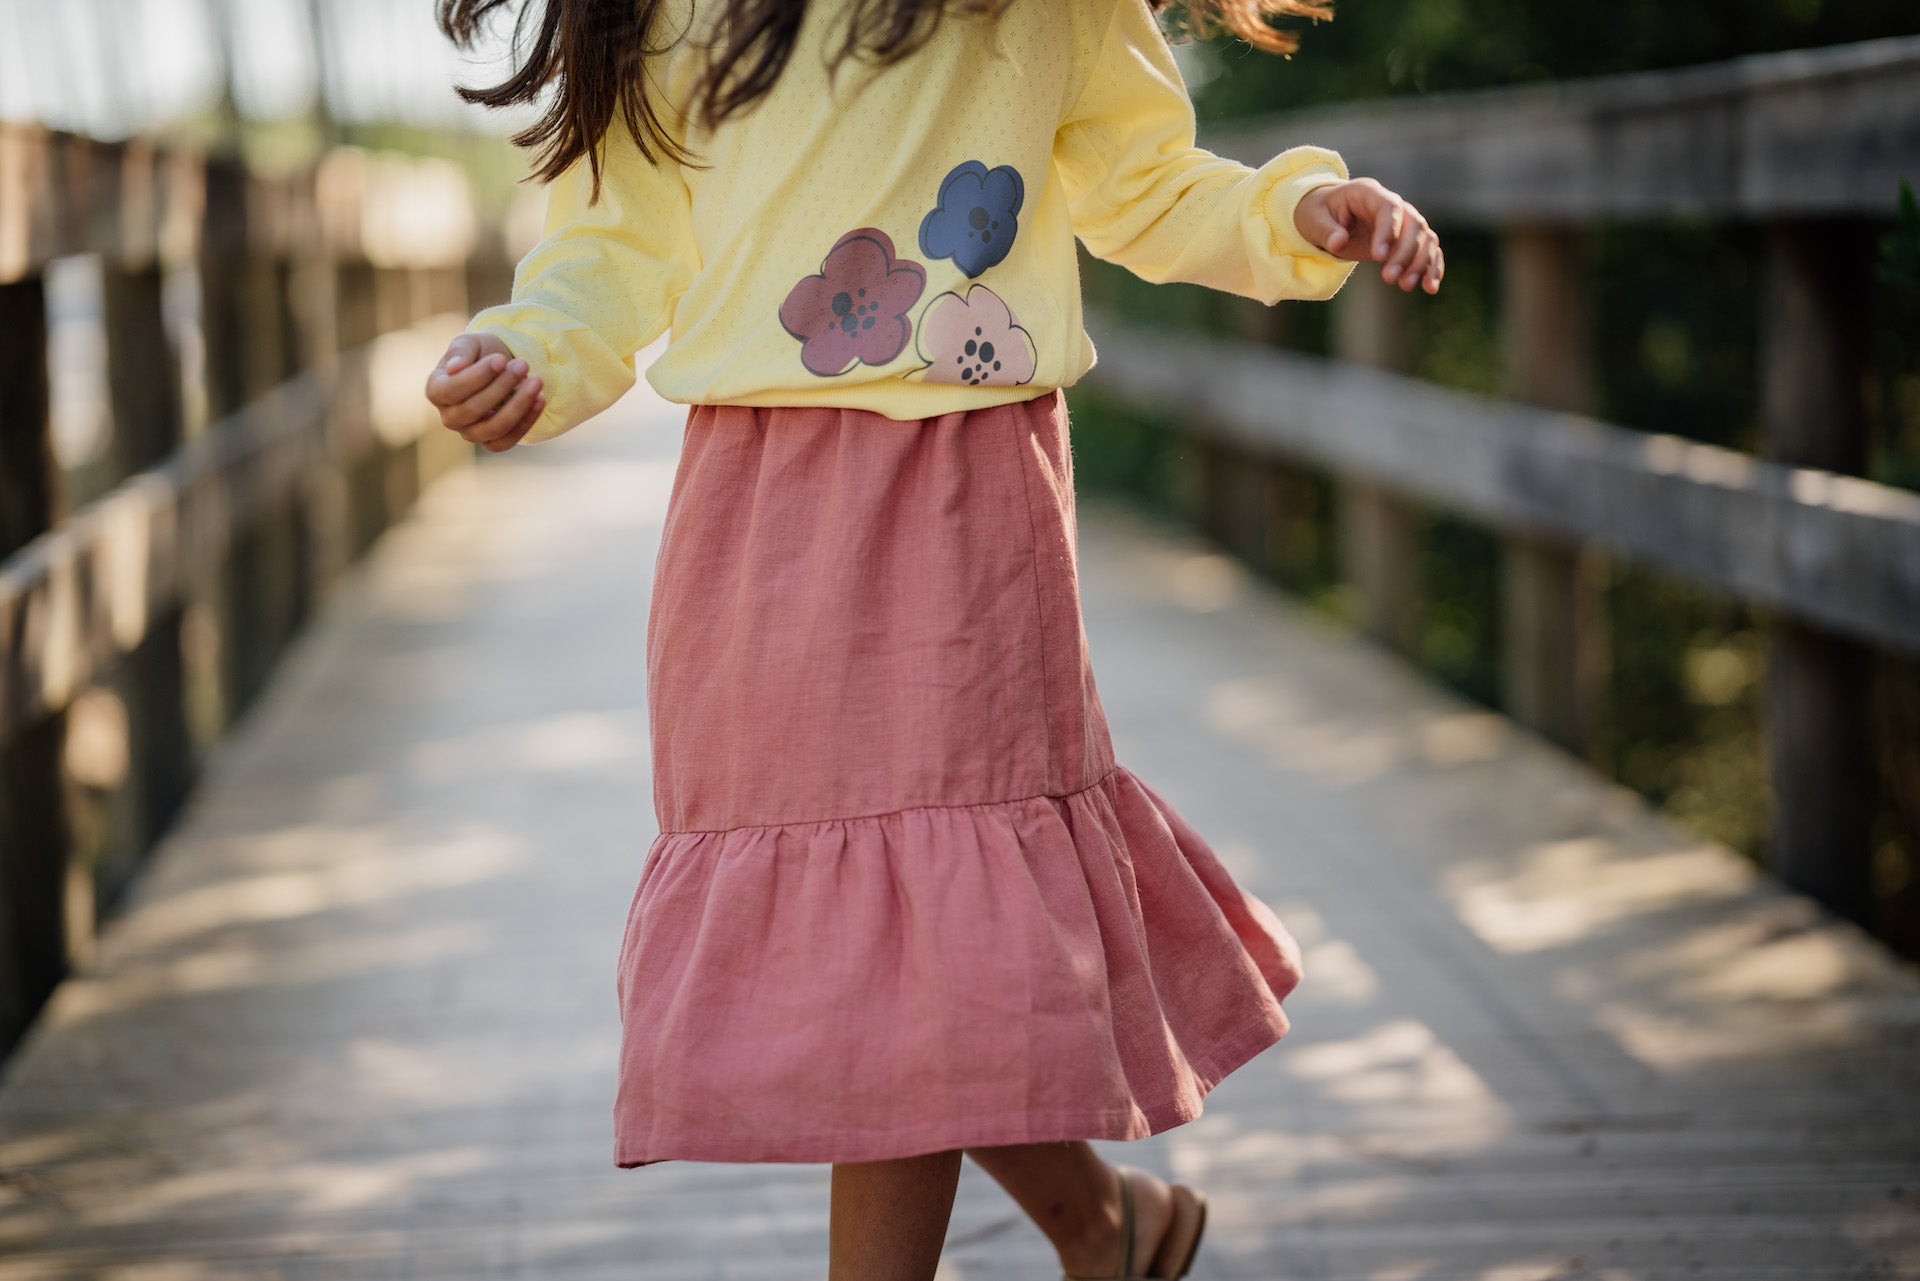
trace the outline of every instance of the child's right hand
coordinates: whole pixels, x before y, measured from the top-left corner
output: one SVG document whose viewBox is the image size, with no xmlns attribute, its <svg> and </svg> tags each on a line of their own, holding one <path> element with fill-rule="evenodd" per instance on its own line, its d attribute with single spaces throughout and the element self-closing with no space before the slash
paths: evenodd
<svg viewBox="0 0 1920 1281">
<path fill-rule="evenodd" d="M 445 355 L 427 380 L 426 397 L 439 411 L 443 425 L 491 452 L 501 452 L 516 445 L 536 423 L 546 406 L 540 378 L 528 376 L 528 363 L 515 357 L 503 342 L 492 334 L 462 333 L 452 341 Z"/>
<path fill-rule="evenodd" d="M 1295 206 L 1294 223 L 1301 235 L 1336 258 L 1354 262 L 1383 261 L 1383 280 L 1408 292 L 1418 285 L 1431 295 L 1437 292 L 1444 274 L 1444 257 L 1437 236 L 1424 217 L 1412 204 L 1374 179 L 1363 177 L 1310 189 Z"/>
</svg>

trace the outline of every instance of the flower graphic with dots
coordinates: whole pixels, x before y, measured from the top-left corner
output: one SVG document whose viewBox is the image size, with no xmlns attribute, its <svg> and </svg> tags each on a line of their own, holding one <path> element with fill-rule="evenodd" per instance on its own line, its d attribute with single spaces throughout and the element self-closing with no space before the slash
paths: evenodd
<svg viewBox="0 0 1920 1281">
<path fill-rule="evenodd" d="M 784 328 L 802 343 L 801 362 L 808 371 L 824 378 L 846 373 L 857 364 L 882 365 L 896 358 L 906 347 L 913 329 L 906 315 L 925 290 L 925 270 L 913 261 L 894 258 L 894 244 L 884 232 L 874 228 L 860 228 L 842 235 L 823 260 L 820 273 L 802 278 L 784 299 L 778 315 Z"/>
<path fill-rule="evenodd" d="M 1029 332 L 1019 325 L 1008 305 L 990 289 L 975 284 L 964 297 L 950 291 L 933 298 L 921 315 L 916 349 L 927 365 L 921 381 L 975 385 L 1022 385 L 1034 377 L 1037 353 Z"/>
<path fill-rule="evenodd" d="M 936 206 L 924 216 L 919 233 L 920 251 L 930 259 L 949 258 L 970 278 L 976 277 L 1005 259 L 1018 233 L 1017 216 L 1024 201 L 1024 183 L 1018 171 L 1009 165 L 989 169 L 980 161 L 969 160 L 953 168 L 941 182 Z"/>
</svg>

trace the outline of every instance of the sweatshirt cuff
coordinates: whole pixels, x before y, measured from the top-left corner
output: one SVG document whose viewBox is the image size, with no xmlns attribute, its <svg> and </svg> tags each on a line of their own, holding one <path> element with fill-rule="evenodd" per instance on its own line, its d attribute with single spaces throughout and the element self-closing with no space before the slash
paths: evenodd
<svg viewBox="0 0 1920 1281">
<path fill-rule="evenodd" d="M 572 402 L 566 382 L 560 377 L 560 364 L 534 324 L 530 324 L 526 304 L 506 303 L 478 312 L 467 325 L 469 332 L 488 334 L 498 339 L 514 356 L 527 362 L 530 376 L 540 378 L 547 405 L 540 418 L 519 443 L 525 445 L 540 443 L 565 433 L 586 417 Z"/>
<path fill-rule="evenodd" d="M 1339 153 L 1319 146 L 1303 145 L 1285 150 L 1262 166 L 1261 175 L 1269 181 L 1262 206 L 1270 234 L 1269 249 L 1275 259 L 1290 266 L 1294 285 L 1287 296 L 1310 300 L 1326 300 L 1338 292 L 1358 264 L 1335 257 L 1306 239 L 1297 228 L 1294 214 L 1300 201 L 1312 189 L 1348 181 L 1349 173 Z"/>
</svg>

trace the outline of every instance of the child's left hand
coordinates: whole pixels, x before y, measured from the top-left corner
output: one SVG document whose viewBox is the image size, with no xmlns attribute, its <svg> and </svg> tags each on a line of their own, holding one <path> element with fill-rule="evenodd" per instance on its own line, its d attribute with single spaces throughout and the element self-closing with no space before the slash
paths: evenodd
<svg viewBox="0 0 1920 1281">
<path fill-rule="evenodd" d="M 1306 239 L 1336 257 L 1348 261 L 1383 261 L 1383 279 L 1409 292 L 1418 283 L 1430 294 L 1436 293 L 1444 273 L 1444 261 L 1437 235 L 1416 208 L 1372 178 L 1365 177 L 1311 189 L 1297 204 L 1294 214 L 1295 227 Z"/>
</svg>

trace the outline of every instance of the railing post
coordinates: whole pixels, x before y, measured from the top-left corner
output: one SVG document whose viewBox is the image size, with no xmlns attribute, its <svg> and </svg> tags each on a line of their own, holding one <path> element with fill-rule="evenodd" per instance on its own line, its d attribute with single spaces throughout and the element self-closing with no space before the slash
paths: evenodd
<svg viewBox="0 0 1920 1281">
<path fill-rule="evenodd" d="M 306 565 L 315 602 L 340 575 L 361 545 L 348 451 L 341 431 L 342 422 L 359 402 L 356 370 L 348 355 L 360 342 L 358 330 L 364 323 L 354 313 L 371 305 L 366 291 L 356 291 L 348 267 L 348 247 L 358 245 L 358 226 L 347 210 L 357 213 L 352 153 L 333 151 L 320 161 L 310 176 L 311 205 L 298 274 L 303 277 L 301 331 L 308 362 L 325 370 L 329 381 L 329 402 L 323 429 L 323 447 L 301 489 L 306 523 Z"/>
<path fill-rule="evenodd" d="M 312 374 L 326 389 L 330 399 L 336 392 L 340 370 L 337 337 L 337 291 L 320 210 L 320 174 L 318 166 L 304 170 L 291 184 L 283 294 L 287 328 L 289 362 L 296 374 Z M 289 631 L 296 630 L 315 612 L 334 573 L 332 558 L 338 515 L 330 456 L 322 444 L 313 463 L 288 493 L 291 546 Z"/>
<path fill-rule="evenodd" d="M 515 265 L 510 257 L 505 235 L 498 227 L 489 226 L 481 228 L 476 239 L 474 251 L 464 266 L 465 295 L 466 307 L 470 312 L 510 300 Z"/>
<path fill-rule="evenodd" d="M 1340 555 L 1344 579 L 1358 590 L 1362 626 L 1368 634 L 1405 655 L 1418 650 L 1420 601 L 1415 509 L 1394 492 L 1363 480 L 1344 478 L 1339 483 L 1338 511 Z M 1338 359 L 1390 371 L 1403 372 L 1411 361 L 1410 315 L 1412 299 L 1398 288 L 1384 284 L 1362 267 L 1336 298 L 1331 350 Z"/>
<path fill-rule="evenodd" d="M 15 1042 L 67 966 L 67 867 L 70 839 L 62 776 L 66 717 L 55 713 L 0 745 L 0 1054 Z M 0 561 L 52 526 L 59 506 L 50 435 L 45 281 L 38 273 L 0 287 L 0 384 L 0 520 Z M 12 637 L 0 637 L 0 662 L 25 663 L 25 651 Z M 7 673 L 9 682 L 32 679 L 29 673 Z"/>
<path fill-rule="evenodd" d="M 367 423 L 358 427 L 369 435 L 364 447 L 346 459 L 345 559 L 356 557 L 371 544 L 390 520 L 384 448 Z M 381 333 L 379 273 L 357 245 L 336 268 L 338 306 L 336 312 L 338 343 L 343 351 L 360 351 Z M 363 368 L 357 374 L 364 381 L 367 371 Z"/>
<path fill-rule="evenodd" d="M 12 283 L 0 283 L 0 328 L 8 337 L 0 346 L 0 383 L 7 391 L 0 399 L 0 559 L 9 555 L 52 526 L 57 506 L 57 483 L 49 431 L 49 377 L 47 363 L 46 291 L 44 277 L 36 274 Z"/>
<path fill-rule="evenodd" d="M 1786 617 L 1768 622 L 1767 736 L 1774 807 L 1772 827 L 1773 868 L 1786 882 L 1853 920 L 1867 922 L 1872 910 L 1871 831 L 1877 792 L 1869 715 L 1873 652 L 1860 643 Z M 1781 462 L 1858 475 L 1866 468 L 1868 436 L 1862 396 L 1869 277 L 1866 235 L 1858 223 L 1837 220 L 1778 222 L 1768 228 L 1768 267 L 1763 320 L 1763 452 Z"/>
<path fill-rule="evenodd" d="M 95 890 L 103 904 L 117 895 L 176 811 L 191 784 L 192 752 L 185 711 L 179 611 L 174 607 L 150 624 L 143 639 L 89 698 L 88 714 L 100 718 L 99 733 L 84 736 L 92 743 L 114 734 L 125 740 L 120 752 L 102 751 L 85 783 L 100 795 L 104 835 L 94 873 Z M 111 483 L 118 483 L 162 463 L 180 443 L 183 413 L 180 370 L 163 311 L 163 270 L 149 211 L 144 226 L 127 229 L 122 254 L 109 254 L 102 270 L 108 380 L 112 401 Z M 133 211 L 154 201 L 157 158 L 149 145 L 129 145 L 123 156 L 123 191 L 145 195 L 128 202 Z"/>
<path fill-rule="evenodd" d="M 205 202 L 198 268 L 201 291 L 201 326 L 203 333 L 209 421 L 216 421 L 238 409 L 246 401 L 249 388 L 247 351 L 251 336 L 243 301 L 248 212 L 247 174 L 236 159 L 211 157 L 204 166 Z"/>
<path fill-rule="evenodd" d="M 1584 756 L 1591 744 L 1607 654 L 1598 550 L 1536 535 L 1513 535 L 1504 543 L 1502 604 L 1503 699 L 1509 714 L 1575 754 Z M 1507 394 L 1513 399 L 1560 410 L 1591 413 L 1596 407 L 1591 334 L 1577 228 L 1523 223 L 1505 229 L 1501 241 L 1502 307 Z"/>
<path fill-rule="evenodd" d="M 242 164 L 233 157 L 209 157 L 204 166 L 204 203 L 197 264 L 208 420 L 213 425 L 244 407 L 254 387 L 254 351 L 259 345 L 249 316 L 246 261 L 249 250 L 250 178 Z M 200 709 L 196 727 L 200 742 L 210 742 L 233 721 L 245 700 L 246 651 L 252 632 L 247 616 L 252 606 L 232 567 L 244 536 L 237 530 L 221 565 L 194 565 L 195 580 L 189 591 L 187 665 L 188 697 Z"/>
<path fill-rule="evenodd" d="M 300 372 L 294 311 L 290 299 L 291 267 L 287 242 L 290 195 L 286 181 L 247 174 L 244 179 L 244 234 L 236 261 L 238 301 L 248 327 L 244 355 L 246 399 L 249 403 Z"/>
<path fill-rule="evenodd" d="M 1267 462 L 1239 446 L 1199 436 L 1188 436 L 1187 445 L 1197 453 L 1200 521 L 1208 536 L 1239 557 L 1265 567 L 1267 539 Z"/>
<path fill-rule="evenodd" d="M 418 483 L 421 490 L 454 468 L 471 461 L 477 448 L 452 432 L 435 428 L 418 437 L 412 445 L 417 458 Z M 469 272 L 466 263 L 434 267 L 431 272 L 425 316 L 454 315 L 464 319 L 475 311 L 469 290 Z M 476 240 L 474 253 L 483 252 L 483 242 Z"/>
<path fill-rule="evenodd" d="M 1276 522 L 1280 515 L 1272 500 L 1273 478 L 1281 464 L 1249 449 L 1202 432 L 1186 432 L 1181 446 L 1194 457 L 1190 469 L 1195 524 L 1212 540 L 1263 572 L 1276 572 L 1278 562 L 1272 550 L 1278 543 Z M 1251 340 L 1270 342 L 1278 336 L 1277 309 L 1248 300 L 1236 300 L 1250 305 L 1233 313 Z"/>
<path fill-rule="evenodd" d="M 181 441 L 181 371 L 164 320 L 162 247 L 158 232 L 162 202 L 161 171 L 164 160 L 151 143 L 137 140 L 120 147 L 112 154 L 118 170 L 114 187 L 120 214 L 115 244 L 103 247 L 102 298 L 113 425 L 110 456 L 113 482 L 150 469 L 169 455 Z"/>
<path fill-rule="evenodd" d="M 377 270 L 376 297 L 381 334 L 392 333 L 409 327 L 428 315 L 431 285 L 428 270 L 415 265 L 384 266 Z M 376 450 L 383 463 L 383 500 L 389 526 L 409 510 L 421 493 L 422 481 L 418 441 L 410 440 L 395 444 L 376 436 Z"/>
<path fill-rule="evenodd" d="M 255 321 L 254 399 L 305 372 L 296 289 L 296 230 L 300 192 L 297 178 L 256 179 L 250 188 L 261 212 L 249 216 L 248 311 Z M 244 688 L 248 702 L 265 685 L 278 656 L 303 621 L 308 588 L 300 489 L 296 487 L 285 492 L 282 505 L 257 513 L 239 544 L 245 555 L 236 565 L 249 602 L 253 628 Z"/>
<path fill-rule="evenodd" d="M 281 250 L 284 210 L 275 199 L 281 190 L 251 174 L 235 160 L 209 162 L 201 267 L 210 408 L 215 421 L 249 405 L 293 373 L 295 351 Z M 286 512 L 269 512 L 233 529 L 224 564 L 218 567 L 205 598 L 216 619 L 221 727 L 231 722 L 261 689 L 288 629 L 289 595 L 296 590 L 291 522 Z"/>
<path fill-rule="evenodd" d="M 117 481 L 158 465 L 178 445 L 180 436 L 179 372 L 165 327 L 162 303 L 162 270 L 156 262 L 122 266 L 108 262 L 102 277 L 109 382 L 113 410 L 112 471 Z"/>
</svg>

